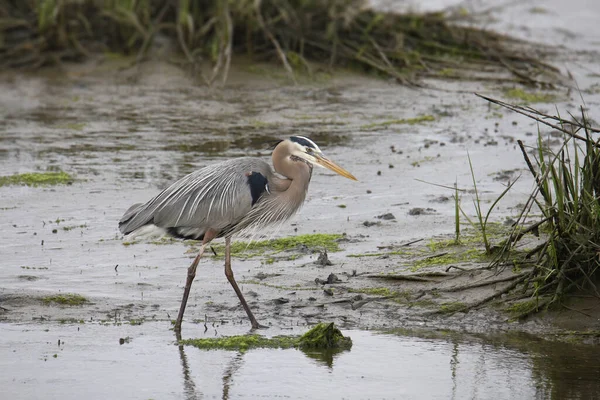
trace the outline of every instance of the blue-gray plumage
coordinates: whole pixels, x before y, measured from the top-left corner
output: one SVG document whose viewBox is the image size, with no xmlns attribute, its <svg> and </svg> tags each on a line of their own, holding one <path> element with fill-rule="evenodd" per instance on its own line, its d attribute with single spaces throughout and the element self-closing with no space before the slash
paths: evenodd
<svg viewBox="0 0 600 400">
<path fill-rule="evenodd" d="M 192 173 L 172 184 L 144 205 L 137 205 L 129 209 L 121 219 L 119 226 L 122 233 L 130 234 L 147 225 L 154 225 L 165 230 L 173 236 L 191 239 L 202 240 L 207 229 L 212 229 L 220 233 L 216 237 L 221 237 L 228 233 L 236 233 L 240 231 L 241 226 L 236 230 L 236 226 L 260 199 L 265 190 L 259 190 L 255 186 L 262 176 L 266 182 L 274 175 L 271 168 L 265 161 L 254 158 L 244 157 L 213 164 Z"/>
<path fill-rule="evenodd" d="M 208 243 L 215 238 L 226 237 L 225 273 L 237 294 L 252 323 L 253 329 L 259 326 L 234 279 L 230 261 L 230 240 L 233 235 L 240 234 L 252 235 L 267 226 L 283 222 L 296 213 L 304 201 L 312 173 L 313 165 L 322 166 L 350 179 L 357 180 L 351 174 L 324 157 L 318 146 L 307 137 L 293 136 L 278 143 L 273 151 L 272 158 L 274 170 L 265 161 L 256 158 L 244 157 L 213 164 L 192 173 L 175 182 L 145 204 L 137 204 L 129 208 L 119 222 L 119 229 L 123 234 L 134 236 L 143 232 L 149 226 L 157 227 L 167 234 L 182 238 L 202 240 L 201 250 L 189 268 L 184 295 L 175 327 L 179 331 L 197 265 Z"/>
</svg>

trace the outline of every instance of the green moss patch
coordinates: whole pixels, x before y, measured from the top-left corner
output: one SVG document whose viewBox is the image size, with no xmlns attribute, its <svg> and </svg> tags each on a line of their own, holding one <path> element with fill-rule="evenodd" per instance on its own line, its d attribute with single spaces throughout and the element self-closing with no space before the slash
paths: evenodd
<svg viewBox="0 0 600 400">
<path fill-rule="evenodd" d="M 337 329 L 333 323 L 320 323 L 301 336 L 277 336 L 270 338 L 255 334 L 249 335 L 240 335 L 228 337 L 218 338 L 186 339 L 180 341 L 180 344 L 193 346 L 203 349 L 239 350 L 244 351 L 254 348 L 278 348 L 282 349 L 295 348 L 303 350 L 313 350 L 348 349 L 352 346 L 352 342 L 350 338 L 345 336 Z"/>
<path fill-rule="evenodd" d="M 65 172 L 59 172 L 29 173 L 21 174 L 17 174 L 9 176 L 0 176 L 0 186 L 15 185 L 35 186 L 69 184 L 73 182 L 73 177 Z"/>
<path fill-rule="evenodd" d="M 78 294 L 61 294 L 59 295 L 52 295 L 44 297 L 41 299 L 44 304 L 47 305 L 55 304 L 69 306 L 76 306 L 83 305 L 89 301 L 83 296 Z"/>
<path fill-rule="evenodd" d="M 450 314 L 464 310 L 467 306 L 464 303 L 460 302 L 448 302 L 440 305 L 440 312 Z"/>
<path fill-rule="evenodd" d="M 307 234 L 269 240 L 251 242 L 235 241 L 231 243 L 231 252 L 232 256 L 244 255 L 249 257 L 261 255 L 267 253 L 275 253 L 287 250 L 292 250 L 304 246 L 312 250 L 321 250 L 325 249 L 329 252 L 335 252 L 340 250 L 338 241 L 344 236 L 340 234 Z M 221 244 L 212 246 L 218 253 L 224 254 L 224 244 Z"/>
<path fill-rule="evenodd" d="M 514 99 L 520 100 L 526 103 L 548 103 L 557 101 L 557 96 L 553 94 L 549 93 L 533 92 L 527 92 L 520 88 L 512 88 L 504 90 L 504 95 L 509 98 Z"/>
<path fill-rule="evenodd" d="M 371 130 L 371 129 L 388 127 L 392 125 L 400 125 L 404 124 L 408 125 L 412 125 L 435 121 L 435 117 L 431 115 L 423 115 L 412 118 L 388 120 L 369 124 L 363 125 L 359 128 L 366 130 Z"/>
<path fill-rule="evenodd" d="M 539 311 L 540 299 L 538 298 L 534 298 L 526 300 L 517 302 L 512 304 L 505 308 L 505 311 L 516 316 L 527 314 Z"/>
<path fill-rule="evenodd" d="M 463 263 L 466 262 L 484 262 L 489 261 L 490 257 L 486 255 L 484 251 L 476 249 L 458 249 L 455 251 L 437 255 L 433 255 L 414 262 L 411 270 L 414 271 L 424 267 L 438 266 Z"/>
<path fill-rule="evenodd" d="M 348 289 L 348 292 L 355 293 L 361 293 L 376 296 L 382 296 L 391 297 L 397 295 L 397 292 L 392 291 L 388 288 L 384 287 L 372 287 L 368 288 L 364 288 L 358 289 L 352 288 Z"/>
</svg>

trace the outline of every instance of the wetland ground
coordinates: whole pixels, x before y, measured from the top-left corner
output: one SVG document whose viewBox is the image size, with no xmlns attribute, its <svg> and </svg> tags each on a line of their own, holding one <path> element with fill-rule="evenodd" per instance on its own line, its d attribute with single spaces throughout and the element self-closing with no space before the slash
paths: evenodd
<svg viewBox="0 0 600 400">
<path fill-rule="evenodd" d="M 531 105 L 547 111 L 576 112 L 583 99 L 592 120 L 600 122 L 600 54 L 594 6 L 582 16 L 573 6 L 532 1 L 501 7 L 490 14 L 489 27 L 542 43 L 561 46 L 552 62 L 574 81 L 549 93 L 553 98 L 520 96 L 513 86 L 439 80 L 426 82 L 430 88 L 416 89 L 342 71 L 294 87 L 279 67 L 270 65 L 234 65 L 227 87 L 206 88 L 175 66 L 151 61 L 136 68 L 123 68 L 127 60 L 96 61 L 33 73 L 4 72 L 0 76 L 0 176 L 37 172 L 67 172 L 72 178 L 55 185 L 28 186 L 8 184 L 0 186 L 0 333 L 2 384 L 13 398 L 146 398 L 237 398 L 251 395 L 329 398 L 332 385 L 340 388 L 337 398 L 449 398 L 587 398 L 600 398 L 597 346 L 546 341 L 549 337 L 572 338 L 571 331 L 590 332 L 587 341 L 595 342 L 600 325 L 598 301 L 585 302 L 583 312 L 564 311 L 513 323 L 501 306 L 452 314 L 458 306 L 474 302 L 502 288 L 503 283 L 461 292 L 430 293 L 430 288 L 448 288 L 494 276 L 481 269 L 457 279 L 435 277 L 417 281 L 381 279 L 381 275 L 445 271 L 450 264 L 469 269 L 484 266 L 476 236 L 464 225 L 468 245 L 460 249 L 447 245 L 454 231 L 453 191 L 423 182 L 472 189 L 468 157 L 473 161 L 478 187 L 488 205 L 516 176 L 523 175 L 492 214 L 497 232 L 516 214 L 533 187 L 515 140 L 536 146 L 538 126 L 531 121 L 485 103 L 473 91 L 518 102 L 544 100 Z M 169 240 L 123 243 L 116 221 L 131 204 L 149 199 L 169 182 L 213 161 L 243 155 L 269 156 L 268 143 L 294 133 L 312 137 L 326 153 L 360 179 L 358 184 L 316 169 L 306 203 L 299 215 L 270 238 L 310 235 L 282 248 L 247 249 L 233 259 L 234 272 L 259 321 L 270 326 L 266 334 L 299 333 L 320 321 L 334 322 L 355 341 L 352 351 L 317 358 L 295 351 L 208 352 L 176 346 L 170 326 L 177 312 L 194 245 Z M 224 276 L 221 257 L 207 257 L 200 263 L 182 329 L 185 338 L 247 333 L 250 324 Z M 462 195 L 462 206 L 473 214 L 471 192 Z M 551 145 L 561 142 L 551 131 L 541 131 Z M 327 246 L 330 266 L 318 259 Z M 96 376 L 93 394 L 87 377 Z M 485 9 L 485 1 L 470 4 Z M 518 89 L 531 96 L 535 90 Z"/>
</svg>

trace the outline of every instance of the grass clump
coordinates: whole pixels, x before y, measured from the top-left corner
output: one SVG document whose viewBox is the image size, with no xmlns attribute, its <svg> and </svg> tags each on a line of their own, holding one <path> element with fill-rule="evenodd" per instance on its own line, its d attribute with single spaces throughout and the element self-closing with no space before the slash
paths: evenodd
<svg viewBox="0 0 600 400">
<path fill-rule="evenodd" d="M 27 173 L 21 174 L 16 174 L 9 176 L 0 176 L 0 186 L 17 185 L 23 185 L 36 187 L 39 186 L 45 186 L 65 184 L 69 184 L 73 182 L 73 177 L 67 173 L 61 171 L 59 172 Z"/>
<path fill-rule="evenodd" d="M 515 301 L 528 298 L 533 301 L 519 306 L 519 318 L 559 302 L 572 291 L 586 291 L 596 297 L 600 297 L 596 284 L 600 278 L 600 184 L 600 139 L 594 138 L 593 134 L 600 133 L 600 129 L 592 127 L 582 107 L 580 117 L 567 120 L 557 115 L 548 115 L 528 107 L 516 106 L 484 97 L 489 101 L 526 116 L 563 133 L 564 137 L 562 145 L 556 151 L 546 144 L 540 131 L 533 159 L 522 142 L 518 141 L 526 164 L 533 177 L 535 188 L 525 205 L 513 230 L 506 240 L 495 266 L 507 265 L 518 249 L 525 234 L 531 232 L 541 237 L 540 243 L 527 253 L 522 263 L 532 267 L 531 273 L 521 278 L 523 282 L 522 295 L 516 296 Z M 520 223 L 526 218 L 534 218 L 538 221 L 525 228 Z M 541 217 L 530 217 L 534 205 L 536 214 L 541 211 Z"/>
<path fill-rule="evenodd" d="M 180 344 L 193 346 L 203 349 L 211 349 L 234 350 L 244 351 L 255 348 L 278 348 L 282 349 L 295 348 L 303 350 L 315 350 L 348 349 L 352 346 L 352 342 L 350 338 L 345 336 L 337 329 L 333 323 L 320 323 L 301 336 L 276 336 L 271 338 L 267 338 L 256 334 L 216 338 L 190 339 L 181 340 Z"/>
<path fill-rule="evenodd" d="M 55 295 L 46 296 L 41 299 L 44 305 L 48 305 L 55 304 L 67 306 L 79 306 L 84 304 L 88 302 L 88 299 L 81 295 L 77 294 L 61 294 Z"/>
<path fill-rule="evenodd" d="M 279 61 L 290 78 L 295 81 L 300 74 L 312 75 L 323 68 L 312 63 L 355 68 L 365 72 L 392 78 L 405 84 L 421 76 L 443 76 L 463 79 L 478 71 L 493 69 L 508 72 L 515 82 L 539 82 L 539 75 L 557 70 L 531 56 L 521 41 L 463 23 L 468 16 L 449 12 L 399 14 L 372 10 L 364 0 L 262 0 L 206 0 L 202 1 L 172 0 L 29 0 L 9 2 L 0 8 L 0 67 L 38 66 L 85 59 L 94 53 L 105 53 L 108 57 L 129 59 L 135 63 L 143 60 L 157 37 L 169 39 L 180 51 L 180 56 L 209 84 L 218 79 L 226 82 L 233 57 L 237 55 L 252 56 L 258 60 L 275 59 Z M 207 62 L 211 68 L 196 68 Z M 448 74 L 449 69 L 465 73 Z"/>
</svg>

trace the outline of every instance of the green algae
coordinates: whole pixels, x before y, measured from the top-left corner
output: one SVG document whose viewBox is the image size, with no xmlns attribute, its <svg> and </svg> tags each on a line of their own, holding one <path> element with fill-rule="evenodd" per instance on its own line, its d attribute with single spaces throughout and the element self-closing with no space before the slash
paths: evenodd
<svg viewBox="0 0 600 400">
<path fill-rule="evenodd" d="M 525 315 L 523 314 L 528 314 L 534 311 L 536 312 L 539 310 L 540 298 L 534 298 L 528 300 L 516 302 L 505 308 L 504 311 L 505 311 L 516 316 Z"/>
<path fill-rule="evenodd" d="M 447 302 L 440 305 L 440 312 L 446 314 L 450 314 L 461 311 L 466 309 L 466 305 L 464 303 L 456 301 L 457 302 Z"/>
<path fill-rule="evenodd" d="M 9 176 L 0 176 L 0 187 L 5 186 L 12 185 L 31 186 L 35 187 L 40 186 L 47 186 L 54 185 L 69 184 L 73 182 L 73 177 L 65 172 L 62 171 L 58 172 L 28 173 L 20 174 L 16 174 Z"/>
<path fill-rule="evenodd" d="M 77 306 L 82 305 L 88 302 L 87 298 L 81 295 L 77 294 L 67 293 L 69 294 L 63 294 L 46 296 L 41 299 L 43 304 L 47 305 L 54 304 L 69 306 Z"/>
<path fill-rule="evenodd" d="M 533 92 L 527 92 L 522 89 L 518 88 L 512 88 L 504 90 L 504 95 L 509 98 L 513 99 L 520 100 L 526 103 L 546 103 L 553 102 L 557 100 L 557 96 L 553 94 L 549 93 Z"/>
<path fill-rule="evenodd" d="M 451 252 L 446 254 L 430 256 L 414 262 L 411 270 L 414 271 L 424 267 L 438 266 L 458 263 L 471 262 L 482 262 L 489 261 L 490 257 L 486 255 L 484 251 L 476 249 L 469 249 L 461 251 Z"/>
<path fill-rule="evenodd" d="M 444 239 L 433 239 L 428 242 L 426 246 L 430 253 L 438 253 L 413 262 L 412 270 L 416 270 L 423 267 L 447 265 L 449 264 L 471 262 L 486 262 L 491 260 L 493 255 L 487 254 L 482 247 L 483 243 L 483 235 L 478 229 L 469 229 L 461 234 L 459 239 L 454 238 Z M 488 240 L 493 239 L 497 241 L 504 239 L 509 229 L 501 223 L 495 223 L 489 222 L 486 227 L 486 233 Z"/>
<path fill-rule="evenodd" d="M 59 319 L 59 323 L 62 324 L 85 324 L 85 322 L 83 319 L 69 318 L 62 318 L 64 319 Z"/>
<path fill-rule="evenodd" d="M 231 253 L 233 257 L 243 255 L 250 257 L 262 255 L 268 252 L 275 253 L 287 250 L 292 250 L 302 246 L 312 250 L 320 250 L 324 249 L 330 252 L 336 252 L 340 250 L 338 241 L 344 236 L 341 234 L 306 234 L 276 239 L 250 242 L 236 241 L 231 243 Z M 224 244 L 213 245 L 214 250 L 218 253 L 224 254 Z"/>
<path fill-rule="evenodd" d="M 389 288 L 385 287 L 371 287 L 367 288 L 363 288 L 357 289 L 352 288 L 348 289 L 348 292 L 355 293 L 361 293 L 370 295 L 381 296 L 391 297 L 397 295 L 397 292 L 391 291 Z"/>
<path fill-rule="evenodd" d="M 336 349 L 341 350 L 348 349 L 352 346 L 352 342 L 350 338 L 345 336 L 337 329 L 333 323 L 320 323 L 301 336 L 290 336 L 282 335 L 269 338 L 256 334 L 244 335 L 216 338 L 187 339 L 179 341 L 180 344 L 194 346 L 198 348 L 208 350 L 215 349 L 244 351 L 255 348 L 272 348 L 285 349 L 294 348 L 304 350 L 327 350 Z"/>
<path fill-rule="evenodd" d="M 360 126 L 360 129 L 364 129 L 368 130 L 376 128 L 388 127 L 392 125 L 413 125 L 420 124 L 426 122 L 430 122 L 435 121 L 435 117 L 432 115 L 422 115 L 413 118 L 399 119 L 387 120 L 385 121 L 372 123 Z"/>
<path fill-rule="evenodd" d="M 82 224 L 80 225 L 74 225 L 64 226 L 62 229 L 65 231 L 70 231 L 74 229 L 80 228 L 81 229 L 87 228 L 87 224 Z"/>
<path fill-rule="evenodd" d="M 351 348 L 352 344 L 351 338 L 343 336 L 340 330 L 335 327 L 334 323 L 320 323 L 311 329 L 299 338 L 298 344 L 298 348 L 303 349 L 323 350 L 336 349 L 347 349 Z"/>
</svg>

